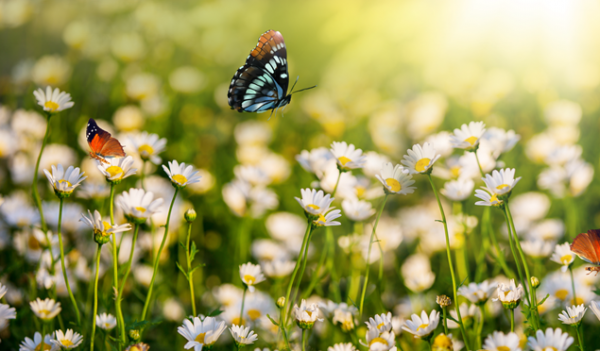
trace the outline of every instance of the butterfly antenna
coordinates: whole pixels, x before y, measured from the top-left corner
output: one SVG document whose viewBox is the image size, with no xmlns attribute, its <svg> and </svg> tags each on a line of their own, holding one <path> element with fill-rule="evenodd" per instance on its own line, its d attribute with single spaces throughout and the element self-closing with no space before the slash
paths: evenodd
<svg viewBox="0 0 600 351">
<path fill-rule="evenodd" d="M 315 88 L 316 87 L 318 86 L 316 85 L 311 87 L 305 88 L 304 88 L 293 93 L 298 93 L 304 91 Z"/>
<path fill-rule="evenodd" d="M 269 118 L 267 119 L 270 120 L 273 115 L 273 114 L 276 110 L 277 109 L 272 109 L 272 111 Z"/>
<path fill-rule="evenodd" d="M 290 91 L 290 96 L 293 92 L 293 90 L 295 86 L 299 79 L 299 76 L 297 76 L 297 78 Z"/>
</svg>

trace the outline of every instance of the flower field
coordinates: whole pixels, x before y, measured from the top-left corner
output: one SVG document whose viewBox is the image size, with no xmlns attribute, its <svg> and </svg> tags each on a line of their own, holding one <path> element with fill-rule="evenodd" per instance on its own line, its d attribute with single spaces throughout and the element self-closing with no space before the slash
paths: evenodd
<svg viewBox="0 0 600 351">
<path fill-rule="evenodd" d="M 41 350 L 272 350 L 385 351 L 436 350 L 541 351 L 594 350 L 600 348 L 595 332 L 600 328 L 600 236 L 599 175 L 600 89 L 598 4 L 582 1 L 460 1 L 444 3 L 421 1 L 262 1 L 0 0 L 0 311 L 0 350 L 36 351 Z"/>
</svg>

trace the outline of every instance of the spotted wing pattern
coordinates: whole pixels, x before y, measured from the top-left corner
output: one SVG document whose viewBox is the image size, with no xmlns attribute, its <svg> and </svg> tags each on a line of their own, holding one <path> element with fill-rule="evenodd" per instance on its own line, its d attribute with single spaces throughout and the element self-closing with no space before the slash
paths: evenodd
<svg viewBox="0 0 600 351">
<path fill-rule="evenodd" d="M 89 119 L 86 131 L 86 138 L 91 149 L 90 156 L 99 160 L 105 162 L 104 157 L 125 157 L 126 155 L 120 142 L 115 138 L 111 136 L 111 134 L 99 127 L 94 119 Z"/>
<path fill-rule="evenodd" d="M 582 233 L 577 236 L 574 240 L 570 247 L 571 251 L 578 255 L 579 257 L 588 262 L 593 264 L 600 265 L 600 229 L 592 229 L 586 233 Z"/>
<path fill-rule="evenodd" d="M 289 82 L 287 66 L 287 51 L 281 32 L 270 30 L 261 35 L 257 44 L 246 59 L 246 63 L 237 70 L 231 82 L 228 94 L 228 101 L 231 108 L 241 112 L 262 112 L 279 107 L 289 103 L 290 97 L 287 93 Z"/>
</svg>

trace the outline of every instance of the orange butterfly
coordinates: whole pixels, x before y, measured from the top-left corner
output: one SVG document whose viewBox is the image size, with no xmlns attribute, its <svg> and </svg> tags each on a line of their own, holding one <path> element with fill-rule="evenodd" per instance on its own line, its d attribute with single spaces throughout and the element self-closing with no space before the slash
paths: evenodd
<svg viewBox="0 0 600 351">
<path fill-rule="evenodd" d="M 596 276 L 600 270 L 600 253 L 600 229 L 592 229 L 585 233 L 579 234 L 574 240 L 569 249 L 576 254 L 582 259 L 590 263 L 598 266 L 593 267 L 586 267 L 585 269 L 588 273 L 595 272 Z"/>
<path fill-rule="evenodd" d="M 98 126 L 95 120 L 90 118 L 87 125 L 86 136 L 88 143 L 91 149 L 90 156 L 104 163 L 110 163 L 104 158 L 109 157 L 125 157 L 126 155 L 120 142 L 109 133 Z"/>
</svg>

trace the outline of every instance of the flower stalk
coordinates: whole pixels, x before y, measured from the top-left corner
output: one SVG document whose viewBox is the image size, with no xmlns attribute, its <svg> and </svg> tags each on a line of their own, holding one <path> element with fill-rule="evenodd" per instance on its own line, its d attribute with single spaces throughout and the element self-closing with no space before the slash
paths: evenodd
<svg viewBox="0 0 600 351">
<path fill-rule="evenodd" d="M 40 216 L 41 227 L 44 232 L 47 231 L 47 225 L 44 217 L 41 199 L 39 193 L 37 185 L 38 181 L 39 167 L 43 153 L 45 147 L 47 143 L 50 131 L 50 122 L 51 114 L 47 112 L 47 124 L 45 134 L 43 139 L 41 148 L 37 159 L 33 178 L 32 189 L 34 200 L 38 209 Z"/>
<path fill-rule="evenodd" d="M 312 230 L 312 225 L 310 219 L 307 224 L 307 229 L 305 233 L 301 247 L 300 254 L 293 271 L 286 291 L 285 302 L 285 308 L 282 310 L 285 314 L 282 319 L 282 323 L 281 328 L 284 328 L 287 323 L 288 317 L 289 319 L 289 314 L 288 310 L 290 306 L 292 306 L 290 299 L 291 292 L 295 278 L 300 267 L 301 256 L 307 243 L 309 237 L 310 237 Z"/>
<path fill-rule="evenodd" d="M 96 320 L 98 301 L 98 287 L 99 271 L 100 257 L 102 245 L 98 244 L 97 248 L 96 259 L 96 270 L 94 284 L 94 296 L 93 309 L 92 328 L 91 341 L 90 350 L 93 351 L 94 349 L 94 343 L 96 327 Z"/>
<path fill-rule="evenodd" d="M 62 222 L 62 213 L 64 198 L 60 197 L 58 224 L 57 232 L 59 240 L 60 253 L 61 259 L 61 266 L 63 273 L 63 275 L 68 292 L 69 296 L 74 307 L 76 313 L 77 323 L 79 324 L 81 323 L 80 318 L 80 314 L 76 299 L 72 292 L 68 279 L 65 263 L 64 255 L 64 251 L 61 226 Z"/>
</svg>

